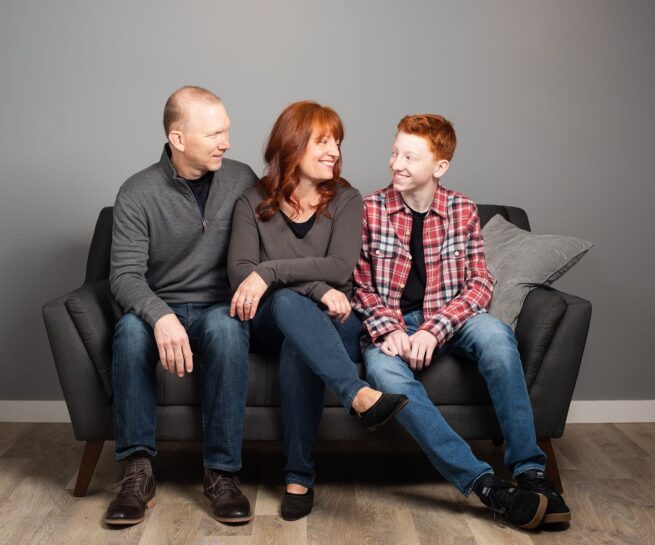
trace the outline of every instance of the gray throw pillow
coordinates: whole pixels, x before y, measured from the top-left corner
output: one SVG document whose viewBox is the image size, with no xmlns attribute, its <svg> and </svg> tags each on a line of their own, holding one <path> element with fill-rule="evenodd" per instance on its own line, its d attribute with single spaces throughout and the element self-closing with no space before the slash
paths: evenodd
<svg viewBox="0 0 655 545">
<path fill-rule="evenodd" d="M 506 220 L 500 215 L 495 215 L 482 229 L 488 268 L 497 280 L 489 313 L 514 327 L 526 296 L 536 285 L 550 285 L 578 262 L 594 244 L 574 237 L 554 235 L 538 235 L 521 229 Z"/>
</svg>

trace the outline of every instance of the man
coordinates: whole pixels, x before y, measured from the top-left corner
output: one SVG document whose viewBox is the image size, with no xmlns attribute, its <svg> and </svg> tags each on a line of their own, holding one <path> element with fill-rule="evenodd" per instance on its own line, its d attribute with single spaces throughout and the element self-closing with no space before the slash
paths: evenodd
<svg viewBox="0 0 655 545">
<path fill-rule="evenodd" d="M 532 529 L 543 523 L 570 521 L 569 509 L 544 474 L 546 457 L 537 445 L 531 408 L 515 337 L 510 327 L 485 312 L 491 301 L 494 280 L 486 266 L 477 208 L 469 198 L 440 186 L 440 179 L 447 171 L 456 146 L 455 132 L 450 122 L 439 115 L 407 115 L 399 124 L 389 164 L 393 178 L 391 185 L 364 198 L 363 246 L 355 274 L 356 289 L 352 307 L 363 316 L 370 343 L 364 353 L 368 381 L 380 390 L 406 394 L 410 400 L 406 409 L 395 417 L 419 443 L 437 470 L 464 494 L 476 493 L 483 503 L 520 528 Z M 475 362 L 485 381 L 507 444 L 505 462 L 518 482 L 518 487 L 495 476 L 491 467 L 475 457 L 467 443 L 452 430 L 414 375 L 431 364 L 433 355 L 441 351 L 450 351 Z"/>
<path fill-rule="evenodd" d="M 236 473 L 241 469 L 241 445 L 247 386 L 249 333 L 246 325 L 229 316 L 230 290 L 226 266 L 232 211 L 237 197 L 257 180 L 249 166 L 223 157 L 230 147 L 229 136 L 230 120 L 220 98 L 203 88 L 187 86 L 170 95 L 164 110 L 164 126 L 168 139 L 159 162 L 132 176 L 121 187 L 115 202 L 110 277 L 111 292 L 126 312 L 116 325 L 113 343 L 113 379 L 116 459 L 126 461 L 125 475 L 120 492 L 110 504 L 104 521 L 110 525 L 128 525 L 143 521 L 146 508 L 153 505 L 156 486 L 150 459 L 155 456 L 156 390 L 155 373 L 158 359 L 164 369 L 179 376 L 200 371 L 202 390 L 204 493 L 211 499 L 213 515 L 223 523 L 248 522 L 252 517 L 249 502 L 239 489 Z"/>
</svg>

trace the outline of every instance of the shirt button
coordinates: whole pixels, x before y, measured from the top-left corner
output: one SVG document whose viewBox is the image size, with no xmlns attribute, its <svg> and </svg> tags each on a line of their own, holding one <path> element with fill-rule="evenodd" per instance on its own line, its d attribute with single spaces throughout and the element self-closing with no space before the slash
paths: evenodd
<svg viewBox="0 0 655 545">
<path fill-rule="evenodd" d="M 409 257 L 409 260 L 413 259 L 412 258 L 411 254 Z"/>
<path fill-rule="evenodd" d="M 405 284 L 401 284 L 400 287 L 402 289 L 406 288 L 405 287 Z"/>
<path fill-rule="evenodd" d="M 375 253 L 376 255 L 380 255 L 380 250 L 376 250 Z"/>
<path fill-rule="evenodd" d="M 406 230 L 405 233 L 406 235 L 410 235 L 410 231 L 408 230 Z"/>
<path fill-rule="evenodd" d="M 459 251 L 455 251 L 454 255 L 456 256 L 456 257 L 460 255 L 460 252 Z"/>
</svg>

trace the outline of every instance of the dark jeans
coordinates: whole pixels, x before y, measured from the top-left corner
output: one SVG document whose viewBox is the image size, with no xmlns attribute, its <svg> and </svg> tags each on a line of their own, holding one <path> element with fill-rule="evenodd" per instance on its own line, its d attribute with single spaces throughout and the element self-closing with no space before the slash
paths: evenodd
<svg viewBox="0 0 655 545">
<path fill-rule="evenodd" d="M 201 398 L 204 437 L 203 461 L 204 467 L 237 472 L 241 467 L 241 448 L 248 377 L 248 359 L 249 333 L 247 325 L 229 316 L 229 305 L 178 304 L 169 305 L 187 331 L 194 356 L 194 372 L 200 372 L 202 385 Z M 127 313 L 118 322 L 114 332 L 112 377 L 114 393 L 114 412 L 117 460 L 121 460 L 137 451 L 144 451 L 152 456 L 156 456 L 155 437 L 156 411 L 156 369 L 159 359 L 152 327 L 135 314 Z"/>
<path fill-rule="evenodd" d="M 361 321 L 352 313 L 343 324 L 330 318 L 314 301 L 285 287 L 273 293 L 258 310 L 251 324 L 252 347 L 254 351 L 265 353 L 280 353 L 280 385 L 283 421 L 283 444 L 287 462 L 284 469 L 285 481 L 311 488 L 315 477 L 313 450 L 324 404 L 324 392 L 326 383 L 333 390 L 344 407 L 350 409 L 357 391 L 369 385 L 358 377 L 356 368 L 353 363 L 360 360 L 359 338 L 361 330 Z"/>
</svg>

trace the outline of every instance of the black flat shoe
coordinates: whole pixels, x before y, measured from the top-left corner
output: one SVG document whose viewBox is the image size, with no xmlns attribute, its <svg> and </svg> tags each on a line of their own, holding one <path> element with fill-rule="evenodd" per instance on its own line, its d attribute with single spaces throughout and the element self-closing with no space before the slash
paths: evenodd
<svg viewBox="0 0 655 545">
<path fill-rule="evenodd" d="M 409 401 L 408 397 L 403 394 L 397 394 L 383 393 L 379 400 L 367 410 L 359 414 L 360 420 L 363 426 L 369 431 L 375 431 L 386 423 L 396 414 L 406 406 Z"/>
<path fill-rule="evenodd" d="M 285 492 L 282 500 L 281 511 L 281 515 L 284 520 L 291 521 L 297 520 L 306 516 L 311 512 L 313 507 L 314 493 L 313 488 L 309 488 L 307 492 L 303 494 L 296 494 Z"/>
</svg>

